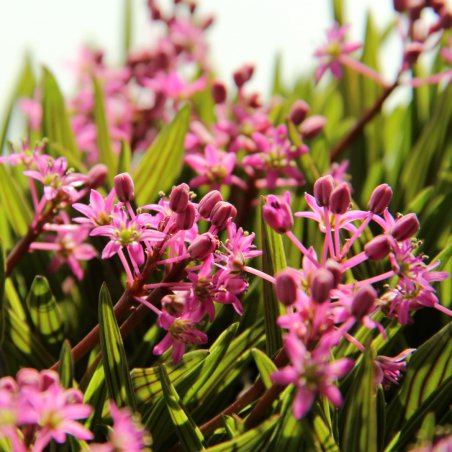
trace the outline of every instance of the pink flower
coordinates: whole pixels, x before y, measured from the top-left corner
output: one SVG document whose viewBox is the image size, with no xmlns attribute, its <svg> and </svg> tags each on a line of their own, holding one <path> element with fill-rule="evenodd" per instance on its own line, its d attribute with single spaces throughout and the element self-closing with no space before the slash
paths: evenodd
<svg viewBox="0 0 452 452">
<path fill-rule="evenodd" d="M 74 218 L 75 221 L 82 224 L 89 224 L 93 226 L 101 226 L 111 224 L 111 217 L 113 210 L 113 204 L 115 196 L 115 191 L 111 190 L 107 197 L 104 199 L 99 192 L 95 190 L 91 190 L 90 197 L 90 202 L 89 206 L 82 203 L 75 203 L 72 207 L 82 213 L 87 218 L 81 217 Z"/>
<path fill-rule="evenodd" d="M 397 384 L 401 374 L 401 371 L 404 370 L 407 364 L 405 360 L 411 354 L 417 350 L 415 349 L 406 349 L 396 356 L 394 357 L 381 356 L 377 356 L 375 362 L 375 385 L 382 384 L 386 387 L 392 384 Z"/>
</svg>

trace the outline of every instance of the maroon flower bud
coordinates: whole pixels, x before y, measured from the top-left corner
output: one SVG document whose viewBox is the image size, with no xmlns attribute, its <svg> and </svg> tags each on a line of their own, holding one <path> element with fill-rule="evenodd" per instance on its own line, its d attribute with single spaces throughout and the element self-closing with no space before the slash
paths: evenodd
<svg viewBox="0 0 452 452">
<path fill-rule="evenodd" d="M 108 170 L 105 164 L 95 164 L 87 174 L 87 184 L 90 188 L 94 189 L 98 188 L 103 185 L 105 181 L 108 174 Z"/>
<path fill-rule="evenodd" d="M 210 217 L 212 210 L 217 203 L 223 200 L 221 193 L 216 190 L 211 191 L 202 198 L 198 205 L 198 211 L 201 216 L 207 219 Z"/>
<path fill-rule="evenodd" d="M 367 285 L 359 288 L 357 292 L 352 301 L 351 308 L 351 313 L 355 318 L 360 319 L 369 313 L 371 310 L 377 297 L 377 293 L 373 287 L 369 285 Z"/>
<path fill-rule="evenodd" d="M 405 49 L 404 60 L 405 63 L 410 67 L 414 64 L 415 64 L 417 60 L 423 51 L 424 49 L 423 44 L 419 42 L 412 42 L 407 45 Z"/>
<path fill-rule="evenodd" d="M 330 291 L 334 286 L 334 276 L 330 271 L 323 268 L 319 268 L 315 273 L 312 279 L 311 286 L 311 296 L 314 301 L 318 303 L 322 303 L 329 299 L 329 295 Z"/>
<path fill-rule="evenodd" d="M 289 119 L 297 126 L 301 124 L 305 119 L 308 114 L 310 109 L 308 104 L 302 100 L 297 100 L 293 105 L 289 115 Z"/>
<path fill-rule="evenodd" d="M 326 123 L 326 118 L 322 116 L 317 115 L 309 117 L 302 122 L 300 130 L 303 137 L 308 139 L 313 138 L 323 131 Z"/>
<path fill-rule="evenodd" d="M 343 272 L 341 264 L 334 260 L 330 259 L 329 258 L 325 264 L 325 268 L 332 274 L 334 279 L 334 283 L 333 288 L 335 288 L 340 284 L 342 280 Z"/>
<path fill-rule="evenodd" d="M 196 210 L 193 204 L 188 204 L 184 210 L 183 212 L 177 213 L 176 214 L 176 225 L 179 230 L 186 230 L 190 229 L 193 225 L 195 220 L 196 212 Z"/>
<path fill-rule="evenodd" d="M 250 64 L 245 64 L 240 68 L 233 73 L 233 78 L 236 85 L 239 89 L 248 81 L 250 80 L 253 74 L 254 70 L 254 66 Z"/>
<path fill-rule="evenodd" d="M 225 86 L 223 82 L 218 81 L 214 81 L 212 84 L 212 96 L 215 103 L 218 104 L 224 103 L 227 97 L 227 91 Z"/>
<path fill-rule="evenodd" d="M 329 203 L 331 211 L 336 214 L 344 214 L 348 210 L 351 200 L 351 196 L 349 187 L 347 183 L 343 182 L 334 189 L 331 194 Z"/>
<path fill-rule="evenodd" d="M 381 215 L 389 205 L 392 198 L 393 193 L 391 187 L 387 184 L 381 184 L 375 188 L 368 203 L 368 207 L 370 211 L 378 215 Z"/>
<path fill-rule="evenodd" d="M 186 208 L 188 204 L 190 197 L 189 191 L 190 189 L 186 183 L 182 183 L 172 189 L 170 196 L 169 205 L 171 210 L 178 213 L 182 213 Z"/>
<path fill-rule="evenodd" d="M 321 206 L 328 206 L 330 197 L 334 187 L 333 184 L 333 179 L 331 175 L 326 175 L 317 179 L 314 185 L 314 196 L 318 205 Z"/>
<path fill-rule="evenodd" d="M 287 194 L 283 197 L 279 197 L 275 195 L 268 195 L 266 198 L 266 203 L 263 207 L 263 218 L 268 225 L 278 233 L 282 234 L 292 229 L 294 223 L 291 209 L 289 204 L 290 200 L 290 195 Z"/>
<path fill-rule="evenodd" d="M 118 199 L 122 202 L 128 202 L 132 201 L 135 197 L 134 190 L 134 184 L 131 177 L 128 173 L 122 173 L 114 176 L 114 186 Z"/>
<path fill-rule="evenodd" d="M 215 236 L 210 233 L 204 233 L 206 234 L 199 235 L 190 245 L 187 250 L 191 258 L 200 260 L 204 260 L 217 249 L 218 242 Z"/>
<path fill-rule="evenodd" d="M 288 268 L 281 271 L 276 275 L 276 279 L 275 288 L 276 294 L 280 302 L 286 306 L 294 304 L 297 299 L 297 295 L 299 287 L 299 280 L 297 277 L 295 272 L 292 269 Z"/>
<path fill-rule="evenodd" d="M 374 260 L 380 260 L 386 257 L 389 253 L 391 248 L 390 243 L 386 235 L 379 235 L 367 243 L 364 248 L 365 253 L 369 259 Z"/>
<path fill-rule="evenodd" d="M 419 229 L 420 225 L 416 215 L 412 213 L 407 215 L 406 215 L 397 220 L 392 230 L 392 234 L 394 238 L 398 241 L 403 241 L 411 237 L 416 234 Z"/>
<path fill-rule="evenodd" d="M 396 11 L 400 13 L 401 13 L 407 10 L 408 6 L 408 0 L 393 0 L 393 6 L 395 10 Z"/>
<path fill-rule="evenodd" d="M 234 218 L 237 214 L 237 210 L 233 205 L 229 203 L 224 201 L 219 201 L 213 208 L 211 212 L 210 218 L 211 224 L 215 226 L 217 229 L 221 230 L 225 229 L 230 218 Z"/>
</svg>

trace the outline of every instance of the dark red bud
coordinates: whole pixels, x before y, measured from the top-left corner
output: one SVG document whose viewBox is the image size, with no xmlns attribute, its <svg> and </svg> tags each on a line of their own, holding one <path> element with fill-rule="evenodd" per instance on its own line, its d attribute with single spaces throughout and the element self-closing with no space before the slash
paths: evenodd
<svg viewBox="0 0 452 452">
<path fill-rule="evenodd" d="M 280 302 L 286 306 L 294 304 L 297 299 L 297 295 L 299 287 L 299 280 L 297 277 L 295 272 L 291 269 L 285 269 L 276 274 L 276 279 L 275 288 L 276 294 Z"/>
<path fill-rule="evenodd" d="M 211 224 L 215 226 L 217 229 L 222 230 L 226 228 L 229 219 L 233 218 L 237 215 L 237 211 L 235 207 L 231 204 L 224 201 L 219 201 L 213 208 L 210 217 Z"/>
<path fill-rule="evenodd" d="M 304 120 L 301 126 L 300 130 L 303 137 L 307 139 L 313 138 L 323 131 L 326 124 L 326 117 L 315 115 L 317 116 L 312 116 Z"/>
<path fill-rule="evenodd" d="M 254 66 L 249 64 L 245 64 L 247 65 L 244 65 L 233 73 L 233 78 L 236 85 L 239 89 L 248 81 L 250 80 L 253 74 L 254 70 Z"/>
<path fill-rule="evenodd" d="M 218 81 L 214 81 L 212 84 L 212 96 L 214 100 L 215 103 L 218 104 L 224 103 L 227 97 L 227 91 L 225 86 L 223 82 Z"/>
<path fill-rule="evenodd" d="M 311 296 L 314 301 L 318 303 L 322 303 L 329 299 L 329 295 L 330 291 L 334 286 L 334 277 L 332 273 L 324 268 L 319 268 L 321 269 L 316 270 L 311 283 Z"/>
<path fill-rule="evenodd" d="M 118 198 L 121 202 L 128 202 L 132 201 L 135 197 L 134 190 L 134 185 L 133 181 L 131 177 L 128 173 L 123 173 L 114 177 L 114 186 L 116 194 Z"/>
<path fill-rule="evenodd" d="M 375 188 L 373 192 L 369 201 L 368 207 L 370 211 L 378 215 L 381 215 L 389 205 L 392 198 L 393 193 L 391 187 L 387 184 L 381 184 Z"/>
<path fill-rule="evenodd" d="M 201 200 L 198 205 L 198 211 L 201 216 L 207 219 L 209 218 L 214 207 L 217 203 L 223 200 L 221 193 L 217 190 L 213 190 L 204 196 Z"/>
<path fill-rule="evenodd" d="M 264 220 L 272 229 L 281 234 L 291 230 L 294 224 L 292 212 L 290 206 L 285 200 L 273 195 L 268 195 L 266 199 L 267 203 L 263 207 L 263 216 Z"/>
<path fill-rule="evenodd" d="M 332 274 L 334 279 L 334 283 L 333 288 L 335 288 L 341 283 L 343 275 L 343 272 L 341 264 L 340 264 L 334 260 L 330 259 L 328 259 L 325 265 L 325 268 Z"/>
<path fill-rule="evenodd" d="M 404 216 L 397 220 L 393 228 L 392 233 L 393 237 L 398 241 L 403 241 L 410 238 L 418 232 L 420 225 L 416 215 L 412 213 Z"/>
<path fill-rule="evenodd" d="M 391 248 L 390 243 L 386 235 L 379 235 L 367 243 L 364 248 L 365 253 L 369 259 L 374 260 L 380 260 L 386 257 L 389 253 Z"/>
<path fill-rule="evenodd" d="M 209 233 L 205 233 L 197 237 L 190 245 L 187 250 L 189 254 L 193 259 L 204 260 L 217 249 L 218 242 L 215 236 Z"/>
<path fill-rule="evenodd" d="M 178 229 L 182 230 L 186 230 L 190 229 L 193 225 L 195 220 L 196 214 L 196 210 L 193 204 L 188 204 L 184 210 L 184 211 L 180 213 L 176 213 L 176 225 Z"/>
<path fill-rule="evenodd" d="M 329 203 L 331 211 L 336 214 L 342 214 L 346 213 L 350 205 L 351 198 L 350 189 L 347 183 L 343 182 L 333 190 L 331 194 Z"/>
<path fill-rule="evenodd" d="M 377 297 L 377 293 L 373 287 L 369 285 L 365 285 L 367 286 L 360 287 L 352 301 L 351 308 L 351 313 L 355 318 L 360 319 L 369 313 L 371 310 Z"/>
<path fill-rule="evenodd" d="M 408 6 L 408 0 L 393 0 L 393 6 L 395 10 L 396 11 L 400 13 L 401 13 L 407 10 Z"/>
<path fill-rule="evenodd" d="M 297 100 L 293 105 L 289 115 L 289 119 L 297 126 L 301 124 L 305 119 L 308 114 L 310 109 L 308 104 L 302 100 Z"/>
<path fill-rule="evenodd" d="M 90 188 L 94 189 L 98 188 L 103 185 L 105 181 L 108 174 L 108 168 L 103 164 L 95 164 L 87 174 L 87 184 Z"/>
<path fill-rule="evenodd" d="M 172 189 L 170 196 L 169 205 L 171 210 L 175 212 L 179 213 L 183 212 L 186 208 L 188 204 L 190 197 L 190 188 L 186 183 L 182 183 Z"/>
<path fill-rule="evenodd" d="M 317 179 L 314 185 L 314 196 L 318 205 L 321 206 L 328 206 L 329 204 L 330 197 L 334 187 L 333 183 L 333 179 L 331 175 L 327 175 Z"/>
</svg>

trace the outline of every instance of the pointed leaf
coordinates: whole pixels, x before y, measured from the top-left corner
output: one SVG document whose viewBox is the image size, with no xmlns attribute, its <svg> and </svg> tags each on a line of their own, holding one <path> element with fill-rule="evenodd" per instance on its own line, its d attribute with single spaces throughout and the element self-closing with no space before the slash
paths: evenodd
<svg viewBox="0 0 452 452">
<path fill-rule="evenodd" d="M 178 176 L 182 167 L 184 151 L 184 140 L 188 129 L 190 114 L 190 110 L 188 106 L 184 106 L 177 114 L 174 119 L 169 125 L 165 126 L 150 147 L 146 151 L 133 176 L 137 201 L 140 205 L 151 202 L 157 198 L 159 191 L 164 191 L 170 188 Z"/>
<path fill-rule="evenodd" d="M 68 388 L 73 387 L 73 361 L 71 351 L 71 346 L 68 340 L 65 340 L 63 343 L 60 354 L 58 371 L 60 376 L 60 381 L 63 387 Z"/>
<path fill-rule="evenodd" d="M 269 389 L 272 385 L 271 374 L 277 370 L 276 366 L 273 362 L 265 353 L 258 349 L 254 348 L 251 351 L 251 352 L 254 359 L 257 367 L 259 371 L 260 376 L 266 388 Z"/>
<path fill-rule="evenodd" d="M 136 410 L 136 404 L 127 359 L 118 325 L 115 316 L 109 291 L 105 283 L 103 283 L 99 296 L 99 314 L 100 342 L 102 353 L 102 359 L 105 373 L 105 377 L 110 398 L 120 407 L 127 405 Z"/>
<path fill-rule="evenodd" d="M 128 54 L 132 44 L 133 24 L 133 0 L 123 0 L 123 44 L 122 49 L 123 47 L 123 59 L 126 63 L 128 56 Z"/>
<path fill-rule="evenodd" d="M 91 405 L 93 410 L 89 418 L 85 422 L 85 427 L 92 430 L 92 426 L 96 425 L 101 418 L 102 414 L 102 409 L 105 402 L 107 392 L 104 366 L 100 363 L 95 370 L 84 392 L 84 403 Z"/>
<path fill-rule="evenodd" d="M 6 302 L 4 295 L 5 291 L 5 259 L 2 241 L 0 238 L 0 347 L 2 346 L 5 334 L 5 324 L 6 306 L 5 302 Z"/>
</svg>

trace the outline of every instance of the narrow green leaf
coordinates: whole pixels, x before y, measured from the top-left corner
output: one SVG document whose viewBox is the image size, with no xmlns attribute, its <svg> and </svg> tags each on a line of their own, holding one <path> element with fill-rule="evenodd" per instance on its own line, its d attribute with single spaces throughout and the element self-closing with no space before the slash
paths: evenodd
<svg viewBox="0 0 452 452">
<path fill-rule="evenodd" d="M 123 20 L 124 18 L 123 27 L 123 61 L 126 62 L 128 57 L 129 51 L 131 47 L 132 43 L 133 25 L 133 0 L 123 0 Z"/>
<path fill-rule="evenodd" d="M 94 116 L 97 134 L 97 146 L 99 153 L 99 160 L 107 166 L 108 170 L 108 179 L 111 186 L 113 185 L 113 180 L 117 170 L 117 158 L 114 152 L 110 138 L 109 127 L 107 118 L 103 88 L 101 81 L 95 77 L 93 77 L 94 103 Z"/>
<path fill-rule="evenodd" d="M 79 154 L 74 133 L 72 129 L 66 108 L 65 101 L 57 82 L 50 70 L 44 67 L 43 69 L 42 82 L 43 131 L 43 135 L 49 139 L 50 148 L 53 149 L 55 145 L 63 148 L 76 159 L 79 159 Z"/>
<path fill-rule="evenodd" d="M 58 371 L 60 376 L 60 380 L 63 387 L 68 388 L 73 387 L 73 361 L 71 351 L 71 346 L 68 340 L 65 340 L 63 343 L 60 354 Z"/>
<path fill-rule="evenodd" d="M 102 363 L 99 363 L 84 392 L 84 403 L 91 405 L 93 407 L 93 411 L 90 416 L 85 422 L 85 426 L 90 429 L 99 421 L 102 415 L 102 409 L 104 405 L 107 391 L 106 386 L 104 366 Z"/>
<path fill-rule="evenodd" d="M 285 94 L 285 90 L 283 85 L 282 76 L 282 57 L 281 53 L 276 54 L 275 62 L 273 68 L 272 90 L 271 91 L 272 96 L 280 96 Z"/>
<path fill-rule="evenodd" d="M 370 452 L 377 452 L 377 421 L 376 392 L 374 388 L 374 369 L 372 352 L 367 350 L 356 372 L 354 383 L 347 396 L 344 409 L 344 429 L 342 445 L 342 450 L 360 450 Z"/>
<path fill-rule="evenodd" d="M 106 382 L 110 397 L 120 407 L 127 405 L 136 410 L 136 403 L 128 366 L 127 359 L 118 325 L 115 316 L 109 291 L 105 283 L 103 283 L 99 296 L 99 314 L 100 342 Z"/>
<path fill-rule="evenodd" d="M 32 322 L 41 336 L 50 344 L 60 343 L 63 339 L 65 330 L 64 317 L 53 295 L 48 282 L 44 276 L 37 275 L 34 279 L 26 300 Z"/>
<path fill-rule="evenodd" d="M 273 285 L 267 281 L 263 281 L 264 295 L 264 314 L 266 338 L 266 352 L 272 358 L 282 346 L 282 333 L 276 322 L 279 315 L 283 312 L 281 306 L 276 297 L 274 290 Z M 281 235 L 277 233 L 267 225 L 261 215 L 261 226 L 262 248 L 263 252 L 262 259 L 264 272 L 270 275 L 274 275 L 287 266 Z M 261 204 L 261 213 L 262 209 L 263 204 Z"/>
<path fill-rule="evenodd" d="M 170 188 L 177 178 L 182 167 L 184 151 L 184 140 L 188 129 L 190 114 L 190 109 L 188 105 L 181 109 L 170 124 L 163 128 L 159 135 L 145 153 L 133 176 L 137 201 L 140 205 L 151 202 L 157 198 L 159 191 L 164 191 Z"/>
<path fill-rule="evenodd" d="M 177 434 L 186 451 L 196 451 L 205 450 L 204 438 L 201 432 L 185 409 L 176 390 L 169 379 L 164 367 L 160 365 L 159 369 L 160 373 L 160 379 L 162 386 L 164 396 L 171 419 L 176 429 Z"/>
<path fill-rule="evenodd" d="M 6 306 L 4 297 L 5 289 L 5 256 L 2 241 L 0 238 L 0 347 L 2 346 L 5 334 L 5 324 Z"/>
<path fill-rule="evenodd" d="M 132 157 L 132 153 L 130 145 L 130 143 L 124 140 L 121 143 L 121 151 L 119 156 L 118 169 L 118 173 L 130 172 L 131 161 Z"/>
<path fill-rule="evenodd" d="M 258 349 L 254 348 L 251 351 L 251 352 L 257 367 L 259 371 L 260 376 L 266 388 L 269 389 L 272 385 L 271 374 L 278 369 L 273 362 L 265 353 Z"/>
</svg>

